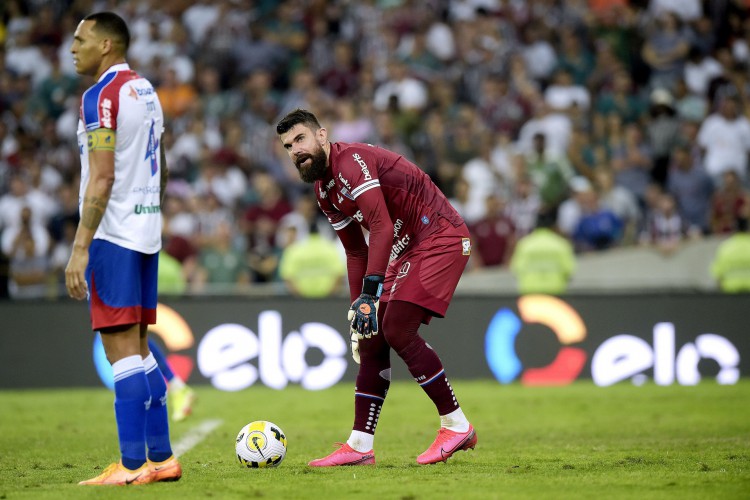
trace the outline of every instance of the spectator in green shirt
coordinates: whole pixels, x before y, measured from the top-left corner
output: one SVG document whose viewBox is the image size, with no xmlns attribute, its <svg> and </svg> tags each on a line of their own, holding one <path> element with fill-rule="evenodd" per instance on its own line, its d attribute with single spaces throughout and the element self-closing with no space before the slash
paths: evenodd
<svg viewBox="0 0 750 500">
<path fill-rule="evenodd" d="M 541 215 L 538 221 L 536 229 L 519 240 L 510 261 L 510 269 L 517 279 L 519 293 L 523 295 L 532 293 L 556 295 L 560 295 L 566 291 L 569 281 L 575 269 L 575 257 L 572 243 L 552 229 L 553 218 Z"/>
<path fill-rule="evenodd" d="M 750 293 L 750 233 L 748 229 L 748 222 L 747 213 L 744 217 L 738 219 L 738 231 L 720 244 L 718 248 L 710 269 L 713 276 L 717 281 L 721 290 L 726 293 Z"/>
<path fill-rule="evenodd" d="M 322 298 L 334 294 L 342 283 L 346 268 L 340 252 L 335 243 L 325 238 L 318 233 L 316 224 L 312 223 L 308 237 L 289 244 L 283 251 L 279 266 L 279 274 L 293 295 L 309 298 Z"/>
</svg>

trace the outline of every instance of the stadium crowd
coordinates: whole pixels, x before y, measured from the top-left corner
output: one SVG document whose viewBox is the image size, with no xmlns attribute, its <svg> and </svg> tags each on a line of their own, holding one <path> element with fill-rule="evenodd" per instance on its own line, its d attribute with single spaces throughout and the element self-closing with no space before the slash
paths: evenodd
<svg viewBox="0 0 750 500">
<path fill-rule="evenodd" d="M 127 62 L 154 83 L 168 121 L 164 139 L 171 176 L 164 205 L 164 267 L 193 294 L 282 282 L 278 270 L 286 247 L 312 233 L 334 238 L 274 133 L 277 118 L 298 107 L 313 110 L 335 141 L 376 143 L 405 155 L 426 171 L 464 217 L 474 233 L 474 254 L 467 273 L 489 266 L 508 266 L 516 241 L 536 228 L 538 219 L 551 220 L 579 253 L 633 245 L 650 245 L 668 254 L 688 239 L 737 232 L 748 202 L 750 137 L 750 2 L 744 0 L 125 0 L 5 0 L 0 15 L 0 297 L 57 297 L 78 218 L 79 152 L 76 135 L 81 93 L 93 83 L 76 76 L 69 50 L 77 20 L 92 12 L 111 9 L 126 19 L 133 33 Z"/>
</svg>

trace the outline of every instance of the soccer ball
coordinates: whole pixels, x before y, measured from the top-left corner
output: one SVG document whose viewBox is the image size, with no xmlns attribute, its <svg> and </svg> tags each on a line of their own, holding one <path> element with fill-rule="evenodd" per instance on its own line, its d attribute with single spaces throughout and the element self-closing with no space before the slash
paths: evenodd
<svg viewBox="0 0 750 500">
<path fill-rule="evenodd" d="M 278 425 L 268 421 L 254 421 L 244 426 L 237 435 L 235 451 L 239 462 L 249 468 L 276 467 L 284 460 L 287 450 L 287 440 L 285 434 Z"/>
</svg>

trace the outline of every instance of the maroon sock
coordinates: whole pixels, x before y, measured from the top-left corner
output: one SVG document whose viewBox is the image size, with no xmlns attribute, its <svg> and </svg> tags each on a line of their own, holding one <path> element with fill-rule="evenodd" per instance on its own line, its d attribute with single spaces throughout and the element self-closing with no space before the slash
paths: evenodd
<svg viewBox="0 0 750 500">
<path fill-rule="evenodd" d="M 389 388 L 391 375 L 390 370 L 390 349 L 383 335 L 376 335 L 368 339 L 360 339 L 360 349 L 361 363 L 356 380 L 354 410 L 354 421 L 353 430 L 374 434 L 376 429 L 381 410 Z"/>
<path fill-rule="evenodd" d="M 456 410 L 459 406 L 450 384 L 444 371 L 443 365 L 435 351 L 429 346 L 419 334 L 418 330 L 427 312 L 418 305 L 402 301 L 390 301 L 388 307 L 388 314 L 381 323 L 387 342 L 405 362 L 409 371 L 435 405 L 441 416 Z"/>
<path fill-rule="evenodd" d="M 408 367 L 409 371 L 435 405 L 440 416 L 445 415 L 459 408 L 459 406 L 440 359 L 432 348 L 420 337 L 419 342 L 415 342 L 404 354 L 403 358 Z"/>
</svg>

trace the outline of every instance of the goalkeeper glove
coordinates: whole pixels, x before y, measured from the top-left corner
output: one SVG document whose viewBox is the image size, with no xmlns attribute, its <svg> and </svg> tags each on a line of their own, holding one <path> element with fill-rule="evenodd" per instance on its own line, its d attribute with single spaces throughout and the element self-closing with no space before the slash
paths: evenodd
<svg viewBox="0 0 750 500">
<path fill-rule="evenodd" d="M 375 275 L 365 276 L 361 295 L 352 303 L 348 314 L 348 318 L 350 322 L 350 331 L 358 334 L 360 338 L 368 338 L 378 333 L 377 314 L 377 310 L 379 303 L 379 299 L 382 292 L 384 277 Z"/>
</svg>

